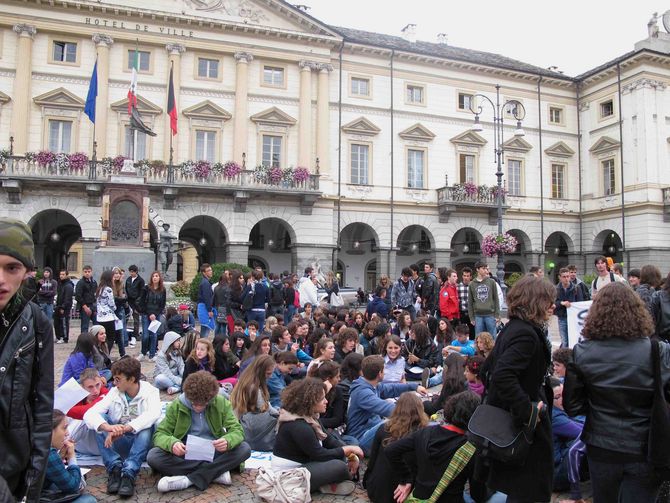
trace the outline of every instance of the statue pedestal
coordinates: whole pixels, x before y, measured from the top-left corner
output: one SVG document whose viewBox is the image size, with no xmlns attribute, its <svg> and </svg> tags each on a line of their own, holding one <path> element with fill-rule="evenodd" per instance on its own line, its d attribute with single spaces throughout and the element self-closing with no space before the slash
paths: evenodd
<svg viewBox="0 0 670 503">
<path fill-rule="evenodd" d="M 104 270 L 109 270 L 116 266 L 118 266 L 127 271 L 128 267 L 132 264 L 138 265 L 139 274 L 147 283 L 151 274 L 156 268 L 156 255 L 151 249 L 135 247 L 115 247 L 102 247 L 93 251 L 93 270 L 98 275 Z"/>
</svg>

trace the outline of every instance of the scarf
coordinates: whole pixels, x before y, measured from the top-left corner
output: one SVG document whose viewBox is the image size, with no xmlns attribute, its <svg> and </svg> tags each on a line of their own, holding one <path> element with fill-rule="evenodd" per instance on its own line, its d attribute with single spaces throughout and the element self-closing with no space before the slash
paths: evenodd
<svg viewBox="0 0 670 503">
<path fill-rule="evenodd" d="M 293 414 L 289 412 L 282 408 L 279 413 L 278 424 L 278 428 L 282 423 L 286 423 L 300 419 L 304 420 L 306 422 L 311 426 L 315 433 L 319 441 L 323 441 L 327 438 L 327 434 L 323 430 L 322 426 L 316 417 L 300 416 Z"/>
</svg>

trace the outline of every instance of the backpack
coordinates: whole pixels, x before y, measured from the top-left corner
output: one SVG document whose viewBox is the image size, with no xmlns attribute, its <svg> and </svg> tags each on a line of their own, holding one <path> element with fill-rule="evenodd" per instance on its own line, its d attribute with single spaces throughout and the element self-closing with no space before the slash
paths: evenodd
<svg viewBox="0 0 670 503">
<path fill-rule="evenodd" d="M 279 306 L 283 305 L 284 301 L 284 293 L 283 288 L 281 284 L 277 285 L 273 283 L 270 286 L 270 305 L 275 306 Z"/>
<path fill-rule="evenodd" d="M 597 283 L 598 277 L 597 277 L 593 280 L 592 285 L 592 292 L 595 294 L 597 290 Z M 616 279 L 615 281 L 614 273 L 611 271 L 609 271 L 610 278 L 610 282 L 613 283 L 615 283 Z"/>
</svg>

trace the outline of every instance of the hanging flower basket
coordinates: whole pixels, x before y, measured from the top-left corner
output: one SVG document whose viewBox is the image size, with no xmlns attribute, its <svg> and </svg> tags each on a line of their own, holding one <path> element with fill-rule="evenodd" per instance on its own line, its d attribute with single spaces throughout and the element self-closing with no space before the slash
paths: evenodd
<svg viewBox="0 0 670 503">
<path fill-rule="evenodd" d="M 515 237 L 507 233 L 500 234 L 502 235 L 489 234 L 484 236 L 481 245 L 481 249 L 483 254 L 488 257 L 492 257 L 501 254 L 510 254 L 515 252 L 517 247 L 518 243 Z"/>
<path fill-rule="evenodd" d="M 66 171 L 70 168 L 69 158 L 68 154 L 63 153 L 59 153 L 55 155 L 54 164 L 58 171 Z"/>
<path fill-rule="evenodd" d="M 115 172 L 116 172 L 120 171 L 123 167 L 126 157 L 121 155 L 114 157 L 112 161 L 112 166 Z"/>
<path fill-rule="evenodd" d="M 209 177 L 211 170 L 211 162 L 204 160 L 200 160 L 195 163 L 194 169 L 194 173 L 197 178 L 204 179 Z"/>
<path fill-rule="evenodd" d="M 87 155 L 80 152 L 69 154 L 68 159 L 70 168 L 76 170 L 81 170 L 85 169 L 88 165 L 89 160 Z"/>
<path fill-rule="evenodd" d="M 41 151 L 36 154 L 36 160 L 39 166 L 44 167 L 55 161 L 56 156 L 53 152 L 49 151 Z"/>
<path fill-rule="evenodd" d="M 242 168 L 239 164 L 234 161 L 227 161 L 223 166 L 223 175 L 228 178 L 232 178 L 237 176 L 242 172 Z"/>
<path fill-rule="evenodd" d="M 180 171 L 181 169 L 183 175 L 185 176 L 189 176 L 194 175 L 195 171 L 195 163 L 192 161 L 184 161 L 180 166 Z"/>
<path fill-rule="evenodd" d="M 277 166 L 271 168 L 267 171 L 268 179 L 269 183 L 273 184 L 277 184 L 281 182 L 284 175 L 283 170 Z"/>
<path fill-rule="evenodd" d="M 293 181 L 297 183 L 302 183 L 308 180 L 310 176 L 310 173 L 308 169 L 304 167 L 297 167 L 293 172 Z"/>
<path fill-rule="evenodd" d="M 479 187 L 475 184 L 471 182 L 467 182 L 463 184 L 463 189 L 466 195 L 470 197 L 471 197 L 477 194 L 479 190 Z"/>
</svg>

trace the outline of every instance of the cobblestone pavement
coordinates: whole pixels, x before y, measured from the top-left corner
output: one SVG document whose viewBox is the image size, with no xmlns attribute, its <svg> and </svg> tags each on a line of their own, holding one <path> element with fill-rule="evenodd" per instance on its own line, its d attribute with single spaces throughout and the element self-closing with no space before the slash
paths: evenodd
<svg viewBox="0 0 670 503">
<path fill-rule="evenodd" d="M 229 486 L 213 484 L 205 491 L 201 492 L 194 488 L 174 492 L 160 493 L 155 489 L 160 476 L 152 474 L 150 469 L 146 468 L 142 469 L 136 483 L 136 493 L 134 497 L 126 499 L 113 495 L 106 494 L 106 488 L 107 476 L 103 466 L 94 466 L 86 476 L 87 484 L 87 490 L 101 502 L 125 501 L 142 503 L 159 502 L 169 503 L 184 502 L 234 502 L 246 503 L 263 501 L 254 494 L 256 470 L 248 470 L 243 473 L 232 473 L 233 485 Z M 55 377 L 56 385 L 60 380 L 64 365 L 74 346 L 79 329 L 79 320 L 74 320 L 71 325 L 71 335 L 69 343 L 55 345 Z M 366 492 L 359 484 L 353 494 L 346 496 L 338 496 L 315 493 L 313 497 L 314 501 L 325 502 L 341 502 L 360 503 L 369 501 Z M 142 364 L 142 371 L 149 381 L 152 381 L 154 363 L 145 360 Z M 139 341 L 135 348 L 126 348 L 127 354 L 136 357 L 140 354 L 140 346 Z M 557 502 L 570 496 L 566 494 L 555 494 L 551 501 Z M 170 400 L 174 398 L 161 391 L 161 400 Z M 115 346 L 112 353 L 112 358 L 119 357 Z M 590 495 L 590 488 L 585 485 L 585 495 Z M 557 338 L 556 333 L 552 340 Z"/>
</svg>

